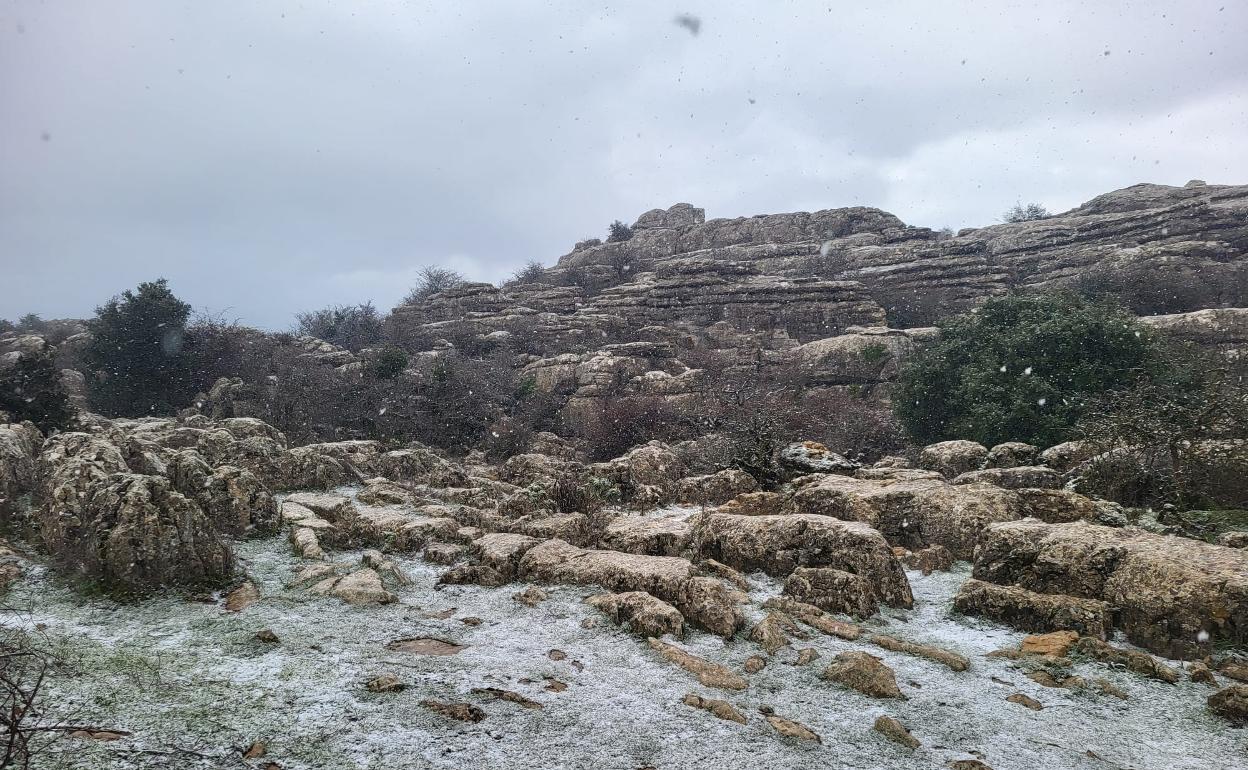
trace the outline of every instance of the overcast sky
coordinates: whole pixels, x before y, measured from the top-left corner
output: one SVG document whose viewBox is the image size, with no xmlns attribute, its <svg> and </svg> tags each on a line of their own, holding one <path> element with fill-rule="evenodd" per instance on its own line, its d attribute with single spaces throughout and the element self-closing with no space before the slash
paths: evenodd
<svg viewBox="0 0 1248 770">
<path fill-rule="evenodd" d="M 1138 182 L 1248 183 L 1248 4 L 1240 0 L 1157 2 L 839 2 L 586 2 L 349 1 L 0 0 L 0 316 L 83 317 L 114 293 L 162 275 L 191 304 L 267 328 L 288 328 L 296 310 L 371 299 L 384 309 L 398 302 L 421 264 L 446 264 L 478 280 L 499 281 L 530 258 L 551 264 L 580 238 L 603 235 L 608 223 L 683 200 L 705 208 L 709 218 L 873 204 L 917 225 L 961 227 L 993 223 L 1016 199 L 1064 210 L 1102 192 Z M 701 25 L 677 25 L 678 14 L 696 15 Z"/>
</svg>

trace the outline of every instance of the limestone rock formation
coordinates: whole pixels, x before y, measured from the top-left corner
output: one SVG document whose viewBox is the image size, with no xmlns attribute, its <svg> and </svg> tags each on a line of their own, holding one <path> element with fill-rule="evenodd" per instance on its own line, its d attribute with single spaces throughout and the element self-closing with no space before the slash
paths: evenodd
<svg viewBox="0 0 1248 770">
<path fill-rule="evenodd" d="M 910 607 L 913 599 L 904 571 L 881 534 L 865 524 L 838 520 L 827 516 L 800 514 L 776 516 L 741 516 L 711 512 L 699 522 L 695 532 L 693 548 L 704 558 L 711 558 L 743 571 L 760 570 L 774 576 L 786 576 L 799 567 L 831 567 L 860 576 L 870 585 L 881 602 L 894 606 Z"/>
<path fill-rule="evenodd" d="M 1243 644 L 1248 637 L 1248 555 L 1244 551 L 1185 538 L 1086 524 L 1046 524 L 1032 519 L 991 525 L 976 550 L 975 578 L 1004 586 L 1015 585 L 1030 591 L 1105 602 L 1115 607 L 1114 622 L 1133 643 L 1171 658 L 1207 652 L 1215 643 Z"/>
<path fill-rule="evenodd" d="M 645 592 L 626 592 L 614 594 L 601 594 L 588 597 L 586 602 L 606 614 L 614 623 L 627 627 L 633 632 L 646 637 L 661 637 L 668 634 L 680 639 L 683 635 L 684 618 L 675 607 Z"/>
</svg>

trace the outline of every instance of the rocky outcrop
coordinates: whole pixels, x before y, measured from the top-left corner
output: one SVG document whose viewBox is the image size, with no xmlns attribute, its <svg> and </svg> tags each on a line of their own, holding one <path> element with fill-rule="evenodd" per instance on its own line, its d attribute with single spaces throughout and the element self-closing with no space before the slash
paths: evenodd
<svg viewBox="0 0 1248 770">
<path fill-rule="evenodd" d="M 613 592 L 645 592 L 674 605 L 688 620 L 714 633 L 730 638 L 744 623 L 742 614 L 731 594 L 716 579 L 697 576 L 694 566 L 685 558 L 646 556 L 609 551 L 580 549 L 556 538 L 529 548 L 520 559 L 518 573 L 520 579 L 538 582 L 599 585 Z"/>
<path fill-rule="evenodd" d="M 19 511 L 19 498 L 33 490 L 35 485 L 35 456 L 43 442 L 43 435 L 30 423 L 15 424 L 0 424 L 0 525 L 11 525 Z"/>
<path fill-rule="evenodd" d="M 626 592 L 614 594 L 601 594 L 588 597 L 586 602 L 604 613 L 615 623 L 645 637 L 661 637 L 668 634 L 680 639 L 683 635 L 684 619 L 680 612 L 670 604 L 644 592 Z"/>
<path fill-rule="evenodd" d="M 1070 630 L 1086 636 L 1105 638 L 1112 626 L 1110 606 L 1101 600 L 1034 592 L 1017 586 L 1003 586 L 972 579 L 963 584 L 955 598 L 954 610 L 959 613 L 986 617 L 1026 631 L 1043 632 Z"/>
<path fill-rule="evenodd" d="M 1114 624 L 1135 644 L 1168 657 L 1187 657 L 1208 652 L 1215 643 L 1243 644 L 1248 638 L 1248 552 L 1179 537 L 1079 523 L 1055 525 L 1029 520 L 990 525 L 976 552 L 975 578 L 1003 586 L 1016 586 L 1033 592 L 1106 602 L 1114 607 Z"/>
<path fill-rule="evenodd" d="M 878 613 L 878 601 L 872 585 L 861 576 L 836 569 L 799 567 L 785 580 L 783 592 L 798 601 L 810 604 L 828 612 L 852 615 L 858 618 L 866 618 Z"/>
<path fill-rule="evenodd" d="M 800 488 L 785 505 L 785 510 L 802 514 L 814 514 L 863 523 L 879 531 L 893 545 L 916 550 L 932 545 L 944 546 L 956 559 L 971 559 L 976 542 L 986 526 L 991 523 L 1018 519 L 1021 514 L 1020 500 L 1016 492 L 981 483 L 954 485 L 935 479 L 860 479 L 829 475 Z"/>
<path fill-rule="evenodd" d="M 865 524 L 839 520 L 825 516 L 806 514 L 771 516 L 741 516 L 710 512 L 696 526 L 692 548 L 703 557 L 716 560 L 742 571 L 762 571 L 774 576 L 785 577 L 799 567 L 830 567 L 859 576 L 869 584 L 881 602 L 893 606 L 910 607 L 913 599 L 904 571 L 881 534 Z"/>
<path fill-rule="evenodd" d="M 233 573 L 235 558 L 199 505 L 174 490 L 167 478 L 118 472 L 100 484 L 75 513 L 71 521 L 43 528 L 45 532 L 62 536 L 58 540 L 45 539 L 45 545 L 58 559 L 80 577 L 122 593 L 146 593 L 165 585 L 212 585 L 226 581 Z"/>
<path fill-rule="evenodd" d="M 833 661 L 819 676 L 824 679 L 876 698 L 905 698 L 897 685 L 893 670 L 876 657 L 862 651 L 846 651 L 838 654 Z"/>
</svg>

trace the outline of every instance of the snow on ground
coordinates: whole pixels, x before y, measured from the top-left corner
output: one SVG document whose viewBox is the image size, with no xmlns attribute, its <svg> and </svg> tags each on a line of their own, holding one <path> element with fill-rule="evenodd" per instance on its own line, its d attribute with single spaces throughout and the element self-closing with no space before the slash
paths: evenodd
<svg viewBox="0 0 1248 770">
<path fill-rule="evenodd" d="M 75 723 L 130 730 L 134 736 L 112 743 L 64 738 L 44 766 L 80 769 L 244 767 L 237 751 L 258 740 L 269 745 L 268 760 L 284 768 L 621 768 L 940 768 L 975 751 L 996 770 L 1044 768 L 1244 768 L 1248 736 L 1205 711 L 1208 687 L 1188 682 L 1170 686 L 1092 662 L 1075 666 L 1081 676 L 1107 678 L 1131 695 L 1125 702 L 1104 695 L 1045 688 L 1028 680 L 1009 661 L 982 657 L 982 653 L 1017 643 L 1023 635 L 994 624 L 948 616 L 950 601 L 968 569 L 928 576 L 910 572 L 917 605 L 913 611 L 888 611 L 867 626 L 896 636 L 945 646 L 972 657 L 972 670 L 957 674 L 934 662 L 817 634 L 778 653 L 742 694 L 708 689 L 582 603 L 592 587 L 548 586 L 549 601 L 529 609 L 510 598 L 523 586 L 433 588 L 441 569 L 412 558 L 399 560 L 415 581 L 392 606 L 360 608 L 284 586 L 297 562 L 281 537 L 239 544 L 237 553 L 264 594 L 259 602 L 234 615 L 217 606 L 168 597 L 129 606 L 77 595 L 40 569 L 13 590 L 9 603 L 34 609 L 0 619 L 7 624 L 43 625 L 79 665 L 81 677 L 56 682 L 52 704 Z M 895 668 L 907 701 L 880 701 L 825 683 L 817 676 L 836 651 L 865 648 Z M 739 670 L 758 645 L 694 632 L 684 643 L 691 651 Z M 395 638 L 431 636 L 468 646 L 458 656 L 430 657 L 388 651 L 384 645 Z M 757 713 L 762 704 L 809 726 L 823 737 L 822 745 L 781 738 Z M 419 706 L 424 698 L 474 702 L 490 715 L 477 725 L 451 721 Z M 925 744 L 914 753 L 888 742 L 870 729 L 879 714 L 895 715 Z M 750 719 L 744 727 L 679 702 L 690 691 L 732 702 Z M 536 711 L 469 692 L 476 686 L 512 689 L 545 705 Z M 394 694 L 370 694 L 363 683 L 389 671 L 410 685 Z M 779 592 L 779 581 L 753 575 L 755 602 Z M 1047 706 L 1037 713 L 1004 700 L 1013 692 L 1025 692 Z M 819 649 L 821 659 L 802 668 L 789 665 L 805 645 Z M 278 633 L 280 645 L 265 644 L 252 638 L 263 627 Z M 569 685 L 562 693 L 545 690 L 548 676 Z M 553 648 L 568 653 L 562 662 L 547 658 Z M 475 628 L 460 621 L 475 615 L 485 622 Z M 358 553 L 342 553 L 339 560 L 357 562 Z M 451 618 L 429 617 L 453 608 Z"/>
</svg>

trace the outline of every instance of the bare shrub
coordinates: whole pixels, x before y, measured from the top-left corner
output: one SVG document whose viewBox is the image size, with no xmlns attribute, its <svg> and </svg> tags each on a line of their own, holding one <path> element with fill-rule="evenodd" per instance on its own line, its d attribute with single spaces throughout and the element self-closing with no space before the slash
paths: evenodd
<svg viewBox="0 0 1248 770">
<path fill-rule="evenodd" d="M 1131 506 L 1170 503 L 1187 508 L 1248 508 L 1248 385 L 1241 374 L 1222 361 L 1189 347 L 1170 346 L 1162 348 L 1169 374 L 1138 383 L 1130 389 L 1109 393 L 1094 404 L 1077 427 L 1080 439 L 1089 443 L 1097 455 L 1085 468 L 1078 483 L 1081 489 Z"/>
<path fill-rule="evenodd" d="M 651 440 L 673 441 L 692 436 L 690 421 L 673 405 L 658 396 L 615 395 L 602 398 L 600 406 L 591 419 L 578 426 L 577 434 L 584 440 L 590 460 L 605 461 L 621 455 L 633 447 Z"/>
<path fill-rule="evenodd" d="M 541 262 L 534 260 L 530 260 L 523 266 L 514 273 L 511 279 L 511 283 L 520 284 L 524 284 L 540 282 L 544 276 L 545 270 Z"/>
<path fill-rule="evenodd" d="M 1016 202 L 1016 204 L 1006 211 L 1002 216 L 1004 222 L 1009 223 L 1015 223 L 1038 220 L 1047 218 L 1051 215 L 1045 207 L 1037 203 L 1030 203 L 1025 205 L 1020 202 Z"/>
<path fill-rule="evenodd" d="M 383 338 L 384 320 L 370 301 L 357 305 L 339 305 L 297 314 L 296 333 L 312 336 L 353 351 L 377 344 Z"/>
<path fill-rule="evenodd" d="M 64 663 L 40 637 L 21 629 L 0 627 L 0 768 L 32 768 L 36 759 L 66 730 L 59 722 L 48 719 L 50 713 L 46 690 L 47 681 Z"/>
<path fill-rule="evenodd" d="M 408 305 L 420 303 L 436 293 L 462 285 L 465 281 L 464 275 L 451 269 L 437 266 L 425 266 L 418 273 L 417 283 L 411 288 L 402 303 Z"/>
</svg>

